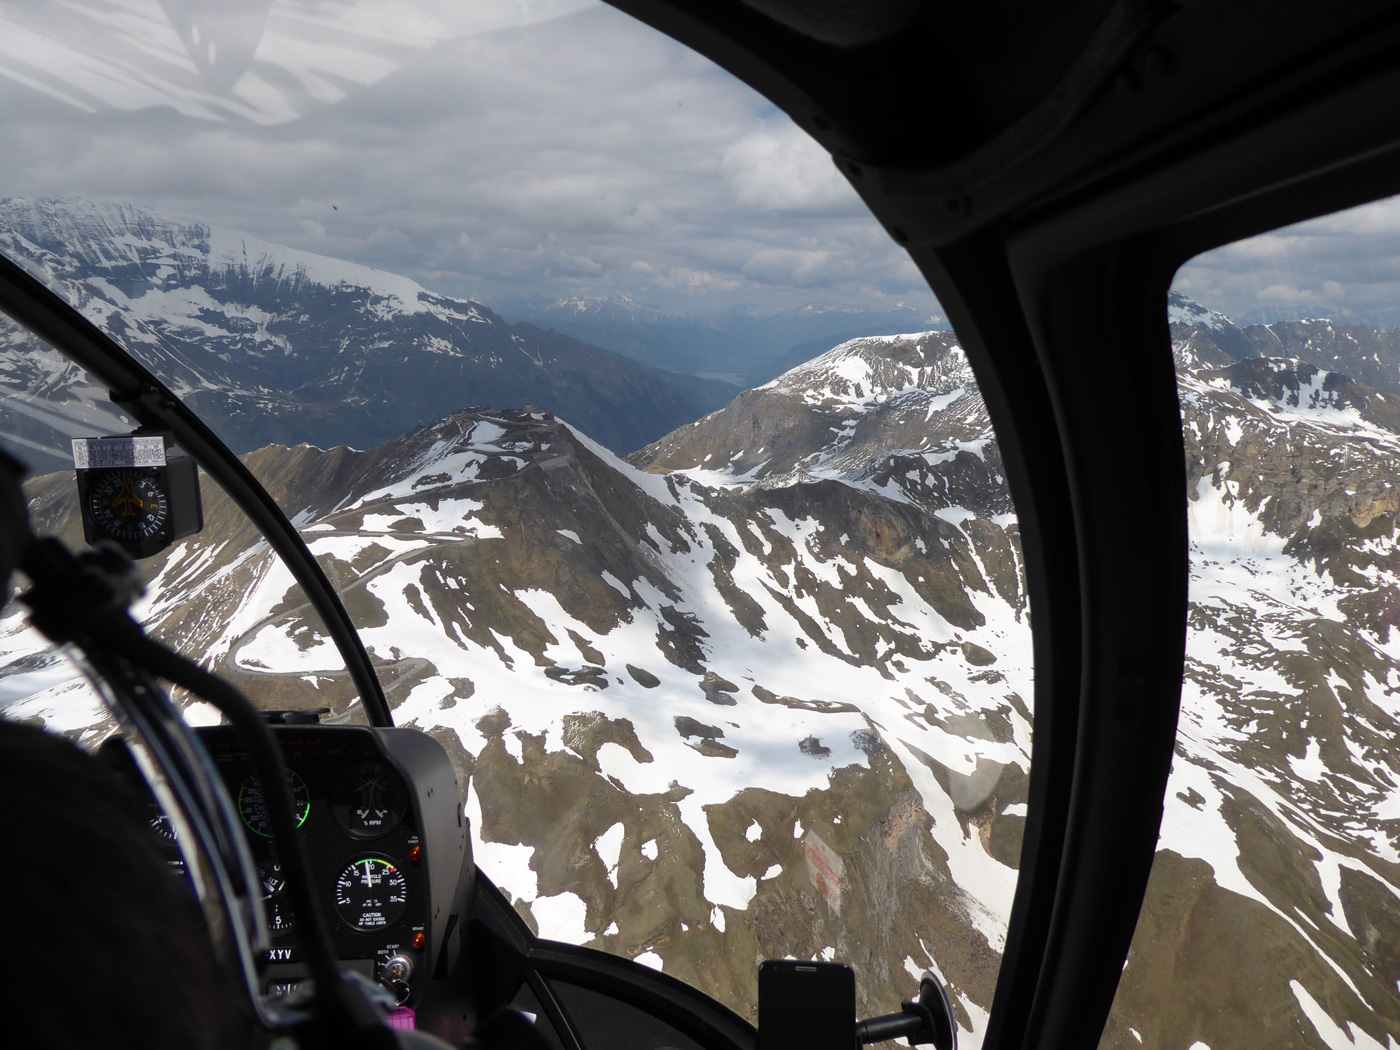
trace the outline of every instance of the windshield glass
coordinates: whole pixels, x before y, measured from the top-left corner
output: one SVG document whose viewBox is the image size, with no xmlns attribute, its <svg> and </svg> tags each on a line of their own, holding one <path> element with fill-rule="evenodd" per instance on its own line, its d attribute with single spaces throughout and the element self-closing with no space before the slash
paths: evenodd
<svg viewBox="0 0 1400 1050">
<path fill-rule="evenodd" d="M 1016 882 L 1031 749 L 1032 651 L 1017 524 L 988 417 L 967 362 L 922 279 L 818 149 L 782 113 L 703 59 L 609 8 L 595 5 L 485 5 L 480 20 L 449 5 L 259 4 L 221 20 L 205 4 L 73 4 L 82 32 L 58 28 L 26 5 L 0 3 L 0 100 L 0 250 L 67 299 L 153 371 L 237 452 L 297 526 L 344 601 L 383 682 L 396 722 L 433 732 L 463 773 L 477 862 L 542 936 L 603 949 L 658 967 L 756 1018 L 756 958 L 840 959 L 856 967 L 861 1016 L 891 1012 L 930 968 L 948 983 L 965 1046 L 985 1031 Z M 148 563 L 150 627 L 231 677 L 263 706 L 353 708 L 340 657 L 261 541 L 207 485 L 204 532 Z M 25 403 L 37 380 L 17 369 L 5 405 Z M 58 385 L 54 396 L 97 403 L 103 393 Z"/>
<path fill-rule="evenodd" d="M 1400 201 L 1393 199 L 1228 245 L 1182 267 L 1168 304 L 1186 448 L 1190 542 L 1190 608 L 1180 722 L 1156 860 L 1133 945 L 1103 1041 L 1104 1046 L 1384 1046 L 1400 1025 L 1400 778 L 1396 569 L 1400 483 L 1400 337 L 1394 240 Z"/>
<path fill-rule="evenodd" d="M 214 527 L 187 537 L 140 563 L 146 589 L 131 612 L 156 637 L 234 680 L 240 689 L 265 710 L 326 710 L 327 721 L 364 720 L 342 660 L 294 579 L 243 513 L 207 476 L 200 474 L 203 514 Z M 73 550 L 84 547 L 85 532 L 71 444 L 73 439 L 130 434 L 137 423 L 108 399 L 106 389 L 48 345 L 0 314 L 0 446 L 29 470 L 24 485 L 32 527 L 37 534 L 57 536 Z M 8 604 L 0 621 L 0 708 L 7 719 L 38 719 L 95 747 L 114 727 L 96 693 L 70 659 L 29 626 L 22 605 Z M 211 707 L 176 694 L 188 720 L 198 725 L 219 720 Z M 249 464 L 275 477 L 278 449 L 250 457 Z M 332 575 L 346 570 L 328 551 L 321 564 Z M 176 445 L 168 450 L 172 462 L 182 454 Z M 314 513 L 310 506 L 299 509 L 303 519 Z"/>
</svg>

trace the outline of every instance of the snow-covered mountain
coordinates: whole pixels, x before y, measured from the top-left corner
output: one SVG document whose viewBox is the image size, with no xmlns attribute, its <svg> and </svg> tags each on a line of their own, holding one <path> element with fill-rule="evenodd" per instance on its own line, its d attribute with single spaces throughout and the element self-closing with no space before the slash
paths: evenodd
<svg viewBox="0 0 1400 1050">
<path fill-rule="evenodd" d="M 1394 398 L 1298 360 L 1252 358 L 1221 368 L 1178 373 L 1187 459 L 1191 547 L 1190 616 L 1180 726 L 1158 852 L 1146 902 L 1104 1045 L 1132 1046 L 1392 1046 L 1400 1025 L 1400 669 L 1400 638 L 1393 634 L 1400 554 L 1400 418 Z M 1175 333 L 1177 351 L 1213 329 L 1203 326 Z"/>
<path fill-rule="evenodd" d="M 630 461 L 651 471 L 685 470 L 690 476 L 716 483 L 755 482 L 767 487 L 826 477 L 930 508 L 994 518 L 1012 511 L 1001 470 L 1000 455 L 970 368 L 952 332 L 928 332 L 916 335 L 859 338 L 836 347 L 759 388 L 744 392 L 725 408 L 676 431 L 630 456 Z"/>
<path fill-rule="evenodd" d="M 247 460 L 303 521 L 309 542 L 341 589 L 385 680 L 397 720 L 442 733 L 470 777 L 479 862 L 545 933 L 652 960 L 752 1016 L 755 957 L 836 954 L 859 966 L 863 1010 L 879 1011 L 909 994 L 919 970 L 937 964 L 953 986 L 963 1027 L 977 1032 L 986 1017 L 1015 879 L 1028 766 L 1030 657 L 1013 524 L 975 521 L 830 479 L 780 487 L 709 487 L 684 476 L 643 474 L 546 413 L 460 413 L 371 452 L 268 447 Z M 343 707 L 346 686 L 333 651 L 289 588 L 289 577 L 211 493 L 204 532 L 154 561 L 145 614 L 157 633 L 209 658 L 263 704 Z M 41 481 L 32 513 L 41 527 L 69 528 L 70 479 Z M 29 645 L 12 616 L 2 646 L 12 660 Z M 59 701 L 50 694 L 12 708 L 11 715 L 42 714 Z"/>
<path fill-rule="evenodd" d="M 930 964 L 948 980 L 967 1045 L 977 1045 L 991 999 L 1019 853 L 1031 728 L 1030 636 L 1014 518 L 988 421 L 960 349 L 947 332 L 850 341 L 638 452 L 629 466 L 546 412 L 462 412 L 369 452 L 266 447 L 247 459 L 300 522 L 364 632 L 399 718 L 440 735 L 470 778 L 478 859 L 542 932 L 651 961 L 752 1015 L 754 959 L 764 956 L 843 957 L 858 969 L 862 1012 L 886 1011 Z M 1400 399 L 1298 358 L 1230 357 L 1180 372 L 1191 528 L 1191 607 L 1181 725 L 1155 869 L 1104 1047 L 1392 1047 L 1400 1025 L 1400 599 Z M 329 646 L 256 536 L 211 495 L 207 530 L 154 561 L 146 614 L 160 634 L 201 652 L 265 704 L 345 707 L 349 688 Z M 9 712 L 81 720 L 50 662 L 13 615 L 0 624 L 6 687 L 49 685 Z M 1173 346 L 1181 361 L 1231 327 L 1201 307 L 1178 303 Z M 72 535 L 71 480 L 35 482 L 35 520 Z"/>
<path fill-rule="evenodd" d="M 370 447 L 469 405 L 535 405 L 566 414 L 607 446 L 627 452 L 728 401 L 735 388 L 663 372 L 553 332 L 506 323 L 482 305 L 430 292 L 407 278 L 195 223 L 174 223 L 133 205 L 13 198 L 0 200 L 0 251 L 24 264 L 147 364 L 237 451 L 248 451 L 268 441 Z M 43 376 L 35 376 L 34 339 L 5 319 L 0 319 L 0 392 L 19 396 L 43 388 L 50 409 L 64 401 L 60 390 L 71 378 L 58 358 Z M 64 452 L 67 437 L 49 416 L 6 419 L 3 425 L 23 441 Z M 90 392 L 76 388 L 66 400 L 68 409 L 81 413 Z"/>
<path fill-rule="evenodd" d="M 1377 390 L 1304 358 L 1261 356 L 1260 346 L 1292 346 L 1325 362 L 1381 346 L 1389 335 L 1310 322 L 1241 329 L 1222 316 L 1174 293 L 1170 306 L 1187 453 L 1191 552 L 1191 609 L 1181 723 L 1158 856 L 1139 928 L 1103 1047 L 1394 1046 L 1400 1018 L 1400 634 L 1400 395 Z M 958 517 L 965 532 L 1013 520 L 986 414 L 961 351 L 947 332 L 848 342 L 633 455 L 632 462 L 710 482 L 786 486 L 825 479 Z M 1367 357 L 1374 373 L 1385 373 L 1384 353 Z"/>
<path fill-rule="evenodd" d="M 1175 290 L 1170 293 L 1168 313 L 1178 367 L 1190 370 L 1210 366 L 1223 366 L 1254 358 L 1294 358 L 1325 370 L 1341 373 L 1350 379 L 1389 394 L 1400 395 L 1400 328 L 1376 329 L 1363 324 L 1346 324 L 1322 318 L 1294 320 L 1241 326 L 1218 312 L 1209 310 Z"/>
</svg>

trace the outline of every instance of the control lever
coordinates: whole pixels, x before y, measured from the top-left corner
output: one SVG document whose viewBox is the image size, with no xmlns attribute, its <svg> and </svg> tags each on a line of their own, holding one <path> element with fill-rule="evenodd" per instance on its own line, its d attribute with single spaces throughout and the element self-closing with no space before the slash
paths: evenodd
<svg viewBox="0 0 1400 1050">
<path fill-rule="evenodd" d="M 858 1047 L 906 1036 L 911 1046 L 932 1045 L 937 1050 L 956 1050 L 957 1032 L 950 1001 L 942 982 L 930 971 L 924 971 L 917 1000 L 903 1002 L 901 1013 L 880 1016 L 856 1023 L 856 1040 Z"/>
</svg>

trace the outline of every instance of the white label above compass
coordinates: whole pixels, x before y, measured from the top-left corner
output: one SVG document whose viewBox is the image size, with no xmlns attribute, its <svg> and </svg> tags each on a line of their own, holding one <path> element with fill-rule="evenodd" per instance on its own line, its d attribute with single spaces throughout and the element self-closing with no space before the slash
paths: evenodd
<svg viewBox="0 0 1400 1050">
<path fill-rule="evenodd" d="M 75 469 L 163 467 L 167 462 L 164 438 L 159 436 L 127 436 L 100 438 L 76 438 L 71 441 Z"/>
</svg>

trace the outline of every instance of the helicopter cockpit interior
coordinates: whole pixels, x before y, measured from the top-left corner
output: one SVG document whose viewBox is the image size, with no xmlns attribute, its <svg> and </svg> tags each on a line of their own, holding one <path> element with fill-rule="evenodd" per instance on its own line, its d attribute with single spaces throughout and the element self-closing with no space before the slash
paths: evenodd
<svg viewBox="0 0 1400 1050">
<path fill-rule="evenodd" d="M 862 267 L 916 283 L 942 313 L 916 335 L 892 306 L 879 330 L 809 327 L 748 371 L 769 317 L 711 316 L 703 338 L 718 365 L 641 373 L 584 345 L 614 320 L 487 308 L 331 255 L 341 200 L 296 227 L 324 256 L 123 205 L 0 198 L 0 583 L 0 710 L 73 737 L 130 789 L 149 842 L 196 911 L 258 1046 L 843 1050 L 898 1038 L 940 1050 L 1264 1046 L 1295 1032 L 1298 1046 L 1395 1046 L 1400 1030 L 1400 863 L 1394 746 L 1356 743 L 1337 717 L 1286 760 L 1308 783 L 1341 785 L 1318 764 L 1335 747 L 1370 807 L 1359 847 L 1285 799 L 1249 820 L 1255 860 L 1171 854 L 1188 917 L 1172 928 L 1150 895 L 1178 813 L 1246 811 L 1218 752 L 1178 791 L 1200 669 L 1196 508 L 1254 438 L 1199 464 L 1182 420 L 1215 391 L 1257 391 L 1292 382 L 1293 406 L 1258 425 L 1281 433 L 1312 375 L 1293 357 L 1227 350 L 1245 329 L 1172 291 L 1193 258 L 1400 193 L 1400 16 L 1392 5 L 1090 0 L 947 5 L 919 0 L 612 0 L 605 14 L 492 2 L 473 15 L 304 0 L 233 4 L 76 0 L 61 18 L 0 2 L 0 100 L 40 98 L 25 126 L 51 128 L 0 160 L 0 195 L 54 178 L 66 155 L 109 174 L 234 129 L 194 174 L 243 207 L 239 148 L 273 166 L 331 149 L 319 114 L 360 151 L 356 179 L 395 184 L 387 150 L 410 92 L 442 73 L 430 133 L 470 110 L 480 131 L 534 89 L 524 27 L 545 24 L 556 61 L 603 78 L 653 78 L 656 96 L 584 130 L 566 92 L 538 168 L 471 184 L 565 234 L 666 236 L 674 215 L 638 205 L 596 171 L 559 173 L 578 138 L 662 142 L 641 104 L 692 134 L 746 209 L 744 258 L 725 281 L 717 234 L 692 220 L 714 272 L 638 257 L 617 272 L 716 296 L 780 271 L 793 289 L 836 262 L 809 227 L 863 204 Z M 1345 502 L 1334 536 L 1309 505 L 1267 551 L 1325 558 L 1353 541 L 1385 562 L 1396 504 L 1389 483 L 1327 479 L 1341 454 L 1303 480 Z M 1149 935 L 1191 944 L 1247 911 L 1278 936 L 1280 971 L 1237 995 L 1224 954 L 1204 974 L 1146 960 Z M 1302 677 L 1355 693 L 1368 734 L 1392 723 L 1391 597 L 1368 567 L 1382 636 L 1338 672 L 1297 671 L 1281 645 L 1264 692 L 1284 698 Z M 1380 378 L 1359 395 L 1319 373 L 1313 405 L 1336 406 L 1383 452 L 1393 429 Z M 553 240 L 506 236 L 500 259 L 582 283 L 606 267 Z M 486 243 L 435 212 L 443 253 L 413 271 L 457 282 Z M 716 97 L 762 131 L 723 143 L 675 84 Z M 834 165 L 836 190 L 796 163 L 775 119 Z M 529 402 L 553 368 L 582 418 Z M 377 218 L 354 236 L 392 257 L 410 242 Z M 1183 381 L 1184 316 L 1210 345 Z M 446 48 L 454 17 L 487 26 L 463 51 Z M 1252 889 L 1268 876 L 1305 902 L 1291 911 Z M 644 324 L 674 351 L 679 315 L 656 312 Z M 657 422 L 605 399 L 632 382 Z M 583 215 L 565 218 L 529 197 L 543 185 Z M 89 686 L 55 670 L 54 646 L 78 658 Z M 1239 625 L 1222 612 L 1212 624 L 1222 655 Z M 196 368 L 189 333 L 223 340 Z M 1240 899 L 1211 913 L 1207 876 Z M 139 150 L 121 137 L 174 121 Z M 586 45 L 603 24 L 626 49 Z M 871 437 L 900 404 L 912 414 Z"/>
</svg>

